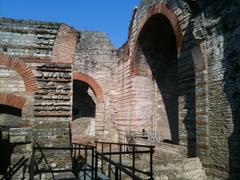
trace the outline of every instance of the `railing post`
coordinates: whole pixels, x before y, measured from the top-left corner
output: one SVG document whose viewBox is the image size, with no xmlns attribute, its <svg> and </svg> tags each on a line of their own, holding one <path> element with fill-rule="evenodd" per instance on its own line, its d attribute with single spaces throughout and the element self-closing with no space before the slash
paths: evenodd
<svg viewBox="0 0 240 180">
<path fill-rule="evenodd" d="M 94 174 L 94 169 L 93 171 L 94 165 L 94 147 L 91 147 L 92 153 L 92 158 L 91 171 L 91 176 L 92 180 L 94 179 L 93 176 L 94 178 L 93 172 Z"/>
<path fill-rule="evenodd" d="M 95 179 L 97 179 L 98 175 L 97 176 L 98 168 L 98 154 L 96 150 L 95 164 Z"/>
<path fill-rule="evenodd" d="M 120 147 L 119 151 L 120 153 L 119 160 L 119 164 L 122 165 L 122 144 L 120 144 L 120 146 L 118 147 Z M 118 171 L 120 171 L 119 173 L 119 177 L 121 180 L 121 170 Z"/>
<path fill-rule="evenodd" d="M 135 174 L 135 146 L 134 144 L 132 150 L 133 148 L 133 163 L 132 161 L 133 169 L 133 174 Z"/>
<path fill-rule="evenodd" d="M 31 157 L 29 171 L 30 171 L 29 175 L 30 177 L 29 178 L 30 180 L 34 180 L 34 171 L 35 157 L 35 141 L 33 144 L 32 156 Z"/>
<path fill-rule="evenodd" d="M 150 149 L 150 180 L 153 180 L 153 155 L 154 151 L 152 146 Z"/>
<path fill-rule="evenodd" d="M 103 174 L 103 158 L 101 158 L 101 171 Z M 101 151 L 103 155 L 104 149 L 103 151 L 104 145 L 102 142 L 102 151 Z"/>
<path fill-rule="evenodd" d="M 86 180 L 86 174 L 87 170 L 86 172 L 87 164 L 87 147 L 85 147 L 84 156 L 84 163 L 83 168 L 84 176 L 84 180 Z"/>
<path fill-rule="evenodd" d="M 118 180 L 118 171 L 119 171 L 118 167 L 115 167 L 115 180 Z"/>
<path fill-rule="evenodd" d="M 111 164 L 109 162 L 108 170 L 108 174 L 111 179 Z M 112 145 L 110 144 L 109 149 L 110 155 L 109 153 L 109 158 L 111 161 L 111 155 L 112 149 Z"/>
</svg>

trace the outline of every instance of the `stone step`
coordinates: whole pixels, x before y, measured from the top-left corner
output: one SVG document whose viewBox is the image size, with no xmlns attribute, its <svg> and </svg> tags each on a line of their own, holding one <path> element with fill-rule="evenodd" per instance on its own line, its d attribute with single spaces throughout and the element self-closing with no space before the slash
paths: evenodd
<svg viewBox="0 0 240 180">
<path fill-rule="evenodd" d="M 185 159 L 175 161 L 171 161 L 159 162 L 154 165 L 154 171 L 155 179 L 162 180 L 173 180 L 177 179 L 194 180 L 206 180 L 207 178 L 205 172 L 202 168 L 202 165 L 199 159 L 200 158 L 183 158 Z"/>
<path fill-rule="evenodd" d="M 154 158 L 155 161 L 171 161 L 180 160 L 188 157 L 187 156 L 186 148 L 182 146 L 170 144 L 168 143 L 159 143 L 155 145 L 155 149 Z"/>
</svg>

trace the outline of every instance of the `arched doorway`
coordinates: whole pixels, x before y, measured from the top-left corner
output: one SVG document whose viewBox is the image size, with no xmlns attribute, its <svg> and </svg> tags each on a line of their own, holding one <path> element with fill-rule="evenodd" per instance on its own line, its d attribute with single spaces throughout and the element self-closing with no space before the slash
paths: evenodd
<svg viewBox="0 0 240 180">
<path fill-rule="evenodd" d="M 73 105 L 72 114 L 73 118 L 72 125 L 72 133 L 73 137 L 72 138 L 74 142 L 78 142 L 87 137 L 94 137 L 98 136 L 103 133 L 104 109 L 103 93 L 100 86 L 94 79 L 87 75 L 79 72 L 74 72 L 73 79 L 74 79 L 73 84 Z"/>
<path fill-rule="evenodd" d="M 149 111 L 152 111 L 152 116 L 150 117 L 152 122 L 152 127 L 157 137 L 165 141 L 170 141 L 177 144 L 179 141 L 179 134 L 178 111 L 178 72 L 177 68 L 178 64 L 178 60 L 177 55 L 178 55 L 177 48 L 176 37 L 171 23 L 165 15 L 159 13 L 152 16 L 148 19 L 142 28 L 139 34 L 136 48 L 135 57 L 135 66 L 136 76 L 141 77 L 149 88 L 148 97 L 149 99 L 145 101 L 153 108 Z"/>
<path fill-rule="evenodd" d="M 73 115 L 73 125 L 78 127 L 72 129 L 74 130 L 72 131 L 78 131 L 76 132 L 72 132 L 76 134 L 87 135 L 95 135 L 95 128 L 96 108 L 96 98 L 90 86 L 86 83 L 82 81 L 78 80 L 74 80 L 73 83 L 73 107 L 72 111 Z"/>
</svg>

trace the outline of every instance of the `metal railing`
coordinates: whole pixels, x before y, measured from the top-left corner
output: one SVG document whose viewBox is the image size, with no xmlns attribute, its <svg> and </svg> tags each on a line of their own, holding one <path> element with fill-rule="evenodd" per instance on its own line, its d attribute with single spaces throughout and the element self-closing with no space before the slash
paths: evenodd
<svg viewBox="0 0 240 180">
<path fill-rule="evenodd" d="M 53 180 L 55 180 L 56 179 L 54 173 L 71 172 L 75 175 L 76 178 L 79 178 L 79 172 L 82 171 L 84 172 L 84 180 L 86 179 L 87 171 L 91 171 L 90 175 L 93 180 L 94 164 L 94 151 L 95 147 L 94 146 L 79 144 L 72 144 L 71 147 L 41 147 L 38 143 L 34 143 L 33 148 L 32 154 L 29 167 L 29 178 L 30 180 L 34 180 L 34 176 L 38 174 L 39 174 L 41 180 L 41 174 L 44 173 L 50 173 L 52 177 Z M 68 168 L 62 169 L 53 169 L 49 163 L 44 151 L 61 151 L 64 150 L 69 150 L 71 154 L 72 168 L 66 169 Z M 44 160 L 45 163 L 47 168 L 43 169 L 39 169 L 38 165 L 40 164 L 40 160 L 38 163 L 36 160 L 36 152 L 39 151 L 41 155 L 40 159 Z M 91 159 L 89 162 L 89 156 L 91 154 Z"/>
<path fill-rule="evenodd" d="M 83 176 L 83 178 L 84 180 L 88 177 L 87 176 L 92 179 L 94 179 L 94 168 L 95 170 L 94 164 L 95 150 L 95 146 L 94 146 L 90 144 L 86 145 L 74 143 L 72 145 L 72 164 L 74 173 L 76 177 Z M 84 172 L 82 173 L 84 174 L 80 174 L 80 171 Z"/>
<path fill-rule="evenodd" d="M 96 144 L 96 158 L 95 165 L 96 167 L 100 166 L 99 168 L 101 172 L 105 174 L 109 177 L 115 176 L 115 179 L 121 179 L 121 172 L 125 173 L 127 175 L 132 178 L 136 179 L 136 174 L 138 178 L 147 176 L 149 180 L 150 179 L 153 179 L 153 160 L 154 146 L 148 145 L 125 144 L 121 143 L 101 142 L 95 142 Z M 149 169 L 148 171 L 144 171 L 139 168 L 137 168 L 136 163 L 136 162 L 141 160 L 140 157 L 144 156 L 142 155 L 148 156 L 149 164 L 148 162 Z M 126 158 L 126 156 L 131 158 L 131 166 L 127 165 L 123 163 L 123 158 L 127 159 Z M 112 170 L 112 166 L 114 167 L 115 171 Z M 108 168 L 103 166 L 107 164 Z M 108 163 L 104 163 L 104 161 L 106 162 Z M 139 178 L 142 179 L 144 178 Z"/>
<path fill-rule="evenodd" d="M 34 180 L 35 175 L 39 174 L 40 178 L 42 173 L 50 173 L 53 180 L 56 180 L 54 173 L 68 172 L 72 172 L 77 179 L 97 179 L 102 176 L 108 177 L 111 179 L 120 180 L 124 176 L 130 177 L 135 180 L 146 179 L 153 180 L 153 165 L 152 167 L 153 160 L 154 146 L 143 145 L 129 144 L 118 143 L 104 142 L 95 142 L 95 146 L 90 144 L 87 145 L 74 143 L 69 147 L 41 147 L 38 143 L 34 143 L 33 150 L 30 162 L 29 169 L 29 179 Z M 46 156 L 45 151 L 60 151 L 62 150 L 69 150 L 71 155 L 72 164 L 72 168 L 66 169 L 57 169 L 52 168 Z M 137 162 L 143 155 L 148 157 L 147 160 L 149 160 L 148 165 L 148 170 L 143 170 L 137 167 Z M 46 164 L 45 169 L 39 169 L 38 165 L 44 162 Z M 39 151 L 41 156 L 38 161 L 36 158 L 36 152 Z M 131 163 L 131 165 L 124 163 L 127 158 Z"/>
<path fill-rule="evenodd" d="M 14 176 L 17 171 L 25 165 L 28 160 L 28 158 L 25 158 L 24 156 L 20 158 L 14 165 L 9 167 L 8 171 L 6 173 L 0 180 L 9 180 L 13 177 L 11 176 Z"/>
</svg>

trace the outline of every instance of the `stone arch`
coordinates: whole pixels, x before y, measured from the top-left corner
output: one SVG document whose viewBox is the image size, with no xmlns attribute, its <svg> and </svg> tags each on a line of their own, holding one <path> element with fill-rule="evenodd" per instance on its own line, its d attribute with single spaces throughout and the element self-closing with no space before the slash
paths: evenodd
<svg viewBox="0 0 240 180">
<path fill-rule="evenodd" d="M 0 92 L 0 104 L 5 105 L 6 105 L 20 109 L 22 109 L 26 101 L 27 100 L 23 97 L 19 96 L 17 96 L 13 94 L 2 92 Z"/>
<path fill-rule="evenodd" d="M 28 65 L 23 62 L 17 58 L 9 56 L 10 55 L 0 54 L 0 65 L 6 66 L 16 71 L 22 78 L 24 82 L 26 92 L 33 92 L 37 90 L 37 83 L 35 78 L 31 70 L 28 66 Z"/>
<path fill-rule="evenodd" d="M 183 33 L 178 19 L 176 15 L 173 10 L 169 9 L 164 3 L 158 3 L 151 7 L 148 11 L 141 19 L 141 21 L 139 22 L 136 35 L 135 42 L 133 46 L 133 51 L 131 61 L 132 75 L 136 74 L 138 70 L 137 69 L 135 65 L 136 55 L 137 57 L 138 45 L 138 39 L 141 32 L 144 26 L 149 19 L 150 18 L 155 15 L 160 14 L 164 15 L 169 21 L 171 24 L 176 37 L 176 42 L 178 55 L 179 57 L 183 44 Z"/>
<path fill-rule="evenodd" d="M 94 79 L 87 75 L 83 73 L 79 72 L 74 72 L 73 75 L 73 79 L 76 80 L 80 80 L 87 83 L 92 89 L 95 94 L 96 98 L 98 103 L 103 103 L 104 101 L 103 94 L 102 90 L 100 86 Z"/>
<path fill-rule="evenodd" d="M 99 136 L 103 134 L 104 128 L 104 98 L 102 89 L 98 83 L 91 77 L 90 76 L 80 72 L 74 72 L 73 75 L 73 80 L 79 80 L 89 85 L 89 86 L 92 90 L 96 98 L 96 102 L 95 123 L 95 136 Z M 75 138 L 73 133 L 73 141 L 77 142 L 80 140 L 81 142 L 81 139 Z"/>
</svg>

